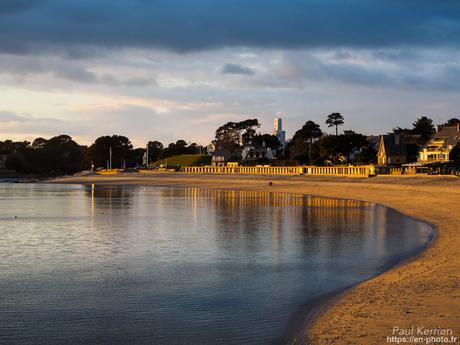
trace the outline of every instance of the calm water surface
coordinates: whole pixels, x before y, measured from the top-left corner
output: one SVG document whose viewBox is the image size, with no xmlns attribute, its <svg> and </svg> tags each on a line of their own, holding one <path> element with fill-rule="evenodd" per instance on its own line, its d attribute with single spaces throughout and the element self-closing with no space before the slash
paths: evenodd
<svg viewBox="0 0 460 345">
<path fill-rule="evenodd" d="M 257 192 L 214 191 L 193 189 L 130 187 L 0 184 L 0 344 L 13 344 L 272 344 L 286 342 L 286 331 L 297 321 L 293 317 L 302 305 L 323 294 L 372 277 L 389 264 L 420 251 L 429 241 L 433 232 L 429 226 L 378 205 L 353 201 Z"/>
</svg>

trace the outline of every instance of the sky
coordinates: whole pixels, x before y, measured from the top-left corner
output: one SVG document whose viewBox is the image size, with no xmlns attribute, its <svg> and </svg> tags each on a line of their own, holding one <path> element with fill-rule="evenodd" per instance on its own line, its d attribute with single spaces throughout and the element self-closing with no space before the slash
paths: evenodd
<svg viewBox="0 0 460 345">
<path fill-rule="evenodd" d="M 325 132 L 334 132 L 324 124 L 327 114 L 339 111 L 345 118 L 344 128 L 367 134 L 384 134 L 396 126 L 409 127 L 418 116 L 427 115 L 438 124 L 460 114 L 460 0 L 93 0 L 1 0 L 0 5 L 0 139 L 29 140 L 61 134 L 69 134 L 81 144 L 91 144 L 98 136 L 116 134 L 128 136 L 136 147 L 142 147 L 149 140 L 158 140 L 166 144 L 181 139 L 206 145 L 213 137 L 216 128 L 228 121 L 259 118 L 262 133 L 271 132 L 274 117 L 282 117 L 288 138 L 309 119 L 319 123 Z"/>
</svg>

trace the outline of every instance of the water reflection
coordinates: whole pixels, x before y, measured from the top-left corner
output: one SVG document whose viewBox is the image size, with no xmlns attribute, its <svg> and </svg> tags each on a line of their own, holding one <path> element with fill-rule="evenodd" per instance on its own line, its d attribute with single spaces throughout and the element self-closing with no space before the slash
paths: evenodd
<svg viewBox="0 0 460 345">
<path fill-rule="evenodd" d="M 184 344 L 265 344 L 283 340 L 280 336 L 291 322 L 298 307 L 319 295 L 373 276 L 389 261 L 420 250 L 428 241 L 431 231 L 430 227 L 378 205 L 364 202 L 268 192 L 107 186 L 10 185 L 0 188 L 0 254 L 0 291 L 4 302 L 0 306 L 0 343 L 27 344 L 39 341 L 48 344 L 168 344 L 172 342 Z"/>
</svg>

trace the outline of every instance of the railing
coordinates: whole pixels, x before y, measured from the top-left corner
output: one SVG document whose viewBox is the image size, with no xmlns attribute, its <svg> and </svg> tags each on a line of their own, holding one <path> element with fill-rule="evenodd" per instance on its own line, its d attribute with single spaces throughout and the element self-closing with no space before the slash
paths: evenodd
<svg viewBox="0 0 460 345">
<path fill-rule="evenodd" d="M 376 176 L 375 166 L 371 165 L 363 165 L 361 166 L 328 166 L 324 167 L 312 166 L 304 166 L 305 172 L 303 173 L 310 175 L 321 175 L 344 176 Z"/>
<path fill-rule="evenodd" d="M 298 175 L 303 174 L 303 167 L 299 166 L 256 166 L 185 166 L 187 167 L 182 167 L 181 172 L 190 173 L 222 174 L 255 174 L 278 175 Z"/>
<path fill-rule="evenodd" d="M 235 166 L 190 166 L 182 167 L 181 172 L 188 173 L 215 174 L 234 174 L 267 175 L 300 175 L 304 174 L 308 175 L 327 176 L 373 176 L 376 174 L 374 166 L 370 165 L 364 166 L 330 166 L 326 167 L 310 166 Z"/>
</svg>

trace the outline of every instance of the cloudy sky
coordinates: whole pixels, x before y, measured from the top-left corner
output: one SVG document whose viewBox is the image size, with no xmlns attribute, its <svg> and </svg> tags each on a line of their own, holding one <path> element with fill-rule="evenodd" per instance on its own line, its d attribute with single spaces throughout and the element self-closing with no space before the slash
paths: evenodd
<svg viewBox="0 0 460 345">
<path fill-rule="evenodd" d="M 419 115 L 428 115 L 438 123 L 460 114 L 460 1 L 456 0 L 74 0 L 0 0 L 0 139 L 32 139 L 38 136 L 48 137 L 58 134 L 69 134 L 81 143 L 90 144 L 98 135 L 121 134 L 129 136 L 136 146 L 143 146 L 146 140 L 159 140 L 166 143 L 180 139 L 206 144 L 217 127 L 225 122 L 257 117 L 262 123 L 261 132 L 271 131 L 274 116 L 282 116 L 289 136 L 307 120 L 317 121 L 326 131 L 325 116 L 332 112 L 341 112 L 345 118 L 345 128 L 369 134 L 385 133 L 395 126 L 408 127 Z"/>
</svg>

